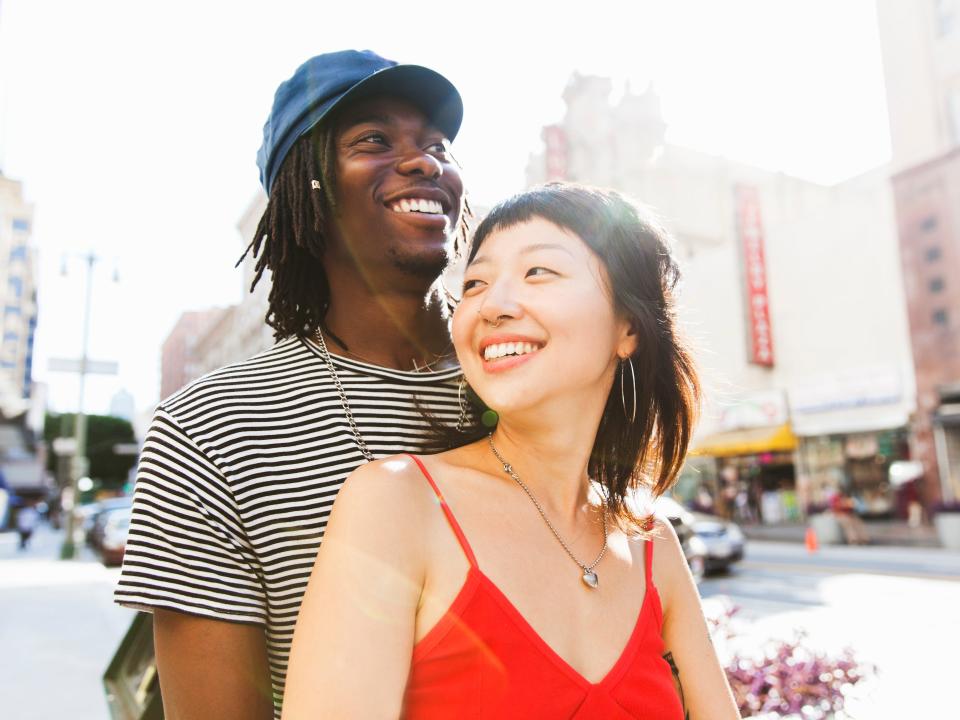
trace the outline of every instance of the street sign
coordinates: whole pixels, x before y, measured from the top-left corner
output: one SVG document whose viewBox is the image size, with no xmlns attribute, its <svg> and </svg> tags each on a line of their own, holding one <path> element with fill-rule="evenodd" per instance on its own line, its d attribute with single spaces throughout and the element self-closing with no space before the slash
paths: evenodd
<svg viewBox="0 0 960 720">
<path fill-rule="evenodd" d="M 77 373 L 81 372 L 81 360 L 77 359 L 61 358 L 50 358 L 48 365 L 48 369 L 53 372 L 70 372 Z M 85 370 L 86 374 L 93 374 L 116 375 L 118 371 L 118 363 L 111 361 L 102 361 L 87 359 Z"/>
<path fill-rule="evenodd" d="M 72 437 L 58 437 L 53 439 L 52 447 L 55 454 L 60 456 L 65 455 L 72 455 L 76 453 L 76 448 L 77 446 L 76 439 Z"/>
</svg>

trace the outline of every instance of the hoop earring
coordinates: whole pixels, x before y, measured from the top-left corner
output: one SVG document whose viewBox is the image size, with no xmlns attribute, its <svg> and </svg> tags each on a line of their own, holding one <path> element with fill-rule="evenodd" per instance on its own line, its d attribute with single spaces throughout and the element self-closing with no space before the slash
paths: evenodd
<svg viewBox="0 0 960 720">
<path fill-rule="evenodd" d="M 464 401 L 464 390 L 466 386 L 465 376 L 461 375 L 458 385 L 458 405 L 460 411 L 456 428 L 458 432 L 463 433 L 465 424 L 466 424 L 468 411 L 466 403 Z"/>
<path fill-rule="evenodd" d="M 635 373 L 631 357 L 621 359 L 620 365 L 621 397 L 624 416 L 629 418 L 631 425 L 635 422 L 637 406 L 637 391 Z M 629 365 L 631 371 L 632 385 L 632 390 L 631 394 L 632 400 L 630 413 L 627 412 L 626 401 L 624 365 Z"/>
</svg>

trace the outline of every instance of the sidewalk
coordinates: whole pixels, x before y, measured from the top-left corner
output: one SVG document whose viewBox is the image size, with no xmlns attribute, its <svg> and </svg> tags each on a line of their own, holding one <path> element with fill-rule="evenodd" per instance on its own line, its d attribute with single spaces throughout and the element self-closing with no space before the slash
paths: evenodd
<svg viewBox="0 0 960 720">
<path fill-rule="evenodd" d="M 865 523 L 872 545 L 939 548 L 940 546 L 936 531 L 932 526 L 924 525 L 914 528 L 901 521 L 869 521 Z M 807 523 L 792 523 L 773 525 L 741 525 L 742 529 L 748 538 L 753 539 L 779 542 L 804 543 Z"/>
</svg>

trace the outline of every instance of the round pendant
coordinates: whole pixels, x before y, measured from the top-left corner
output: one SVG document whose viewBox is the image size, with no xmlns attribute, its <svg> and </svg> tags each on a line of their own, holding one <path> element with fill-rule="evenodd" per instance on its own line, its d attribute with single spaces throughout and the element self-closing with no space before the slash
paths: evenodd
<svg viewBox="0 0 960 720">
<path fill-rule="evenodd" d="M 582 579 L 585 585 L 592 589 L 596 589 L 598 586 L 598 577 L 596 573 L 590 570 L 585 570 L 582 576 Z"/>
</svg>

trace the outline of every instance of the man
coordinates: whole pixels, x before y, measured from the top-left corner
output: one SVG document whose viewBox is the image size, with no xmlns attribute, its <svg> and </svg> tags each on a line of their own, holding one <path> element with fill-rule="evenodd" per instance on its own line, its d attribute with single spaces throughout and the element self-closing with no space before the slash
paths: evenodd
<svg viewBox="0 0 960 720">
<path fill-rule="evenodd" d="M 257 261 L 257 281 L 267 269 L 272 279 L 267 318 L 280 342 L 259 356 L 212 372 L 160 404 L 144 446 L 137 479 L 131 528 L 116 601 L 153 612 L 156 652 L 166 718 L 211 720 L 279 717 L 290 643 L 300 603 L 335 495 L 346 476 L 366 459 L 422 449 L 431 432 L 423 414 L 453 426 L 459 415 L 456 369 L 441 301 L 433 290 L 446 263 L 449 243 L 463 234 L 463 187 L 449 148 L 463 117 L 460 96 L 447 79 L 423 67 L 398 65 L 370 52 L 343 51 L 307 60 L 278 90 L 257 159 L 269 201 L 251 246 Z"/>
</svg>

